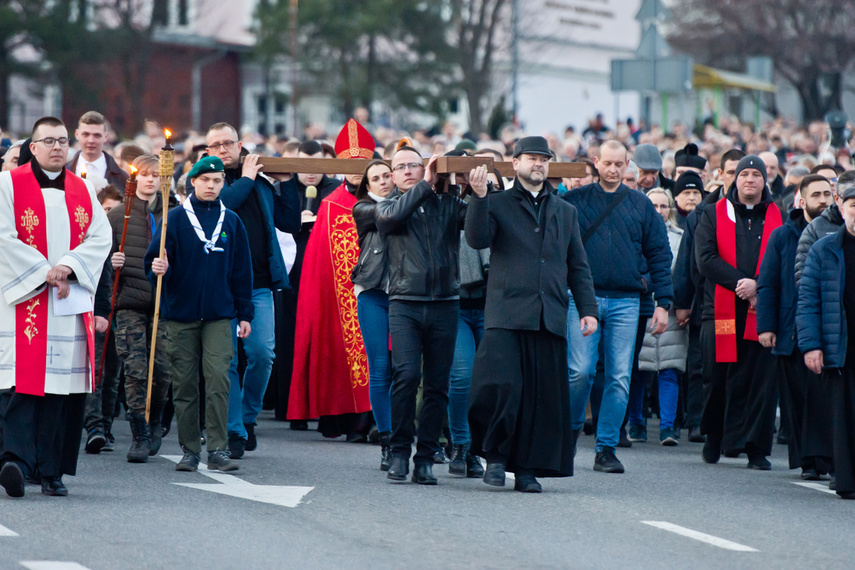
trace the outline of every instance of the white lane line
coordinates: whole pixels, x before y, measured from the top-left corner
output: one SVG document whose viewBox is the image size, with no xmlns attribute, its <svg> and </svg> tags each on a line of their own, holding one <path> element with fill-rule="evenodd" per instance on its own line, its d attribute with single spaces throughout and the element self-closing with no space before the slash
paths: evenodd
<svg viewBox="0 0 855 570">
<path fill-rule="evenodd" d="M 836 491 L 829 489 L 827 483 L 825 484 L 813 482 L 802 482 L 792 482 L 793 484 L 807 488 L 831 494 L 836 495 Z"/>
<path fill-rule="evenodd" d="M 0 537 L 15 537 L 19 536 L 19 535 L 10 529 L 2 525 L 0 525 Z"/>
<path fill-rule="evenodd" d="M 743 552 L 759 552 L 757 549 L 704 533 L 683 527 L 672 523 L 661 521 L 640 521 L 641 523 L 674 533 L 683 536 L 690 538 L 727 550 Z"/>
<path fill-rule="evenodd" d="M 75 562 L 53 561 L 21 561 L 20 564 L 30 570 L 89 570 L 89 569 Z"/>
</svg>

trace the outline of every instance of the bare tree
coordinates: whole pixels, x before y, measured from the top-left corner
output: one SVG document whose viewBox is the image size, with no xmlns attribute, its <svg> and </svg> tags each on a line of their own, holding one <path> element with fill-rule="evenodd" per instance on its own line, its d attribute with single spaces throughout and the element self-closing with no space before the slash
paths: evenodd
<svg viewBox="0 0 855 570">
<path fill-rule="evenodd" d="M 476 136 L 485 130 L 484 116 L 486 103 L 485 99 L 491 88 L 492 82 L 493 59 L 497 48 L 497 33 L 502 25 L 508 28 L 510 20 L 509 0 L 451 0 L 452 22 L 455 28 L 462 87 L 466 95 L 470 114 L 470 130 Z"/>
<path fill-rule="evenodd" d="M 767 56 L 772 59 L 775 70 L 796 88 L 802 101 L 804 120 L 821 119 L 828 111 L 842 108 L 843 76 L 855 65 L 855 2 L 844 0 L 675 0 L 671 8 L 673 19 L 666 37 L 674 47 L 692 55 L 700 61 L 719 65 L 738 62 L 746 56 Z"/>
</svg>

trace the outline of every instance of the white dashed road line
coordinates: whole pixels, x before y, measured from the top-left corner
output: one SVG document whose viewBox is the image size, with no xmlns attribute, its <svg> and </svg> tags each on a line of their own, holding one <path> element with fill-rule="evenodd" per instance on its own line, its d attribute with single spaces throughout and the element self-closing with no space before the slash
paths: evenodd
<svg viewBox="0 0 855 570">
<path fill-rule="evenodd" d="M 10 529 L 2 525 L 0 525 L 0 537 L 15 537 L 19 536 L 19 535 Z"/>
<path fill-rule="evenodd" d="M 828 488 L 828 483 L 804 482 L 798 481 L 794 481 L 793 484 L 810 489 L 836 495 L 836 491 L 832 490 Z"/>
<path fill-rule="evenodd" d="M 756 549 L 718 537 L 690 529 L 672 523 L 661 521 L 639 521 L 644 524 L 709 544 L 716 547 L 728 550 L 742 552 L 760 552 Z"/>
<path fill-rule="evenodd" d="M 82 566 L 76 562 L 62 562 L 55 560 L 21 560 L 21 566 L 22 566 L 31 570 L 90 570 L 86 566 Z"/>
</svg>

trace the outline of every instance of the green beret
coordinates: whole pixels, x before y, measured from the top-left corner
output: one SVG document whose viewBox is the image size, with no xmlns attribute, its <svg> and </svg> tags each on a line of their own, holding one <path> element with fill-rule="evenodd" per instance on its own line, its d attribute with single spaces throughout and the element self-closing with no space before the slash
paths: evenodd
<svg viewBox="0 0 855 570">
<path fill-rule="evenodd" d="M 192 168 L 188 174 L 188 178 L 191 179 L 195 178 L 205 173 L 224 172 L 224 164 L 220 158 L 211 156 L 207 156 L 200 159 Z"/>
</svg>

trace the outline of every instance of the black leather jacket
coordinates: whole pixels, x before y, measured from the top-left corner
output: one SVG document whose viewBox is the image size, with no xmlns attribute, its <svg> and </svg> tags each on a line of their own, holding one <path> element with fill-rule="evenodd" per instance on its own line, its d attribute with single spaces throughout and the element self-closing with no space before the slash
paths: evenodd
<svg viewBox="0 0 855 570">
<path fill-rule="evenodd" d="M 436 194 L 427 182 L 422 181 L 405 193 L 396 188 L 386 201 L 378 203 L 376 207 L 376 226 L 385 238 L 389 270 L 389 300 L 432 301 L 457 300 L 459 296 L 458 264 L 460 233 L 465 221 L 466 203 L 459 198 L 448 194 Z"/>
<path fill-rule="evenodd" d="M 369 198 L 357 202 L 353 208 L 353 214 L 358 235 L 359 249 L 360 253 L 358 262 L 352 272 L 351 279 L 354 284 L 360 286 L 365 290 L 377 289 L 384 290 L 388 279 L 388 266 L 385 241 L 377 229 L 375 217 L 377 203 Z"/>
</svg>

